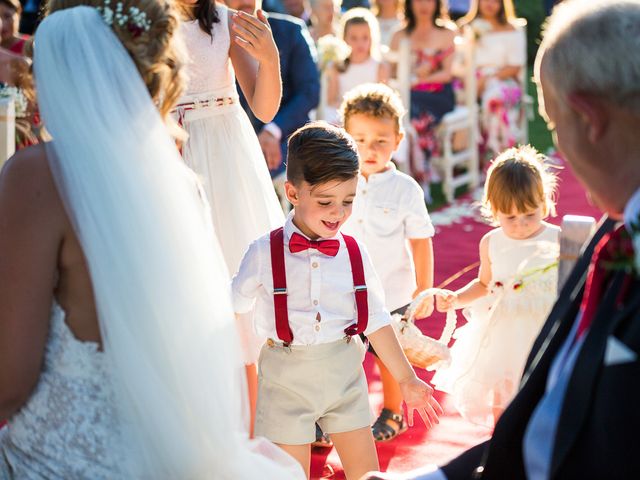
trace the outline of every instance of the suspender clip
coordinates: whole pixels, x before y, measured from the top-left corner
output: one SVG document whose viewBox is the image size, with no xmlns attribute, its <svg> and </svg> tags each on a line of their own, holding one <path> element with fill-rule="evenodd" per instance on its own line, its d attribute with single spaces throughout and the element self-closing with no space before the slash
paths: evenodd
<svg viewBox="0 0 640 480">
<path fill-rule="evenodd" d="M 367 286 L 365 285 L 357 285 L 353 287 L 356 292 L 363 291 L 367 291 Z"/>
<path fill-rule="evenodd" d="M 285 288 L 274 288 L 274 295 L 287 295 L 287 289 Z"/>
</svg>

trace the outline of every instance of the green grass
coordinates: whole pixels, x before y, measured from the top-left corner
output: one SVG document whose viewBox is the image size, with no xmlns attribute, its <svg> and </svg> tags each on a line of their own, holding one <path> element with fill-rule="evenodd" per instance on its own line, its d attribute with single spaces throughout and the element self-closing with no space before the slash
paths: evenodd
<svg viewBox="0 0 640 480">
<path fill-rule="evenodd" d="M 538 112 L 538 101 L 536 88 L 532 80 L 532 69 L 529 68 L 527 79 L 528 79 L 527 91 L 534 101 L 533 107 L 534 111 L 534 118 L 529 121 L 529 143 L 536 148 L 539 152 L 546 153 L 549 148 L 553 147 L 553 143 L 551 135 L 544 121 L 540 116 Z"/>
</svg>

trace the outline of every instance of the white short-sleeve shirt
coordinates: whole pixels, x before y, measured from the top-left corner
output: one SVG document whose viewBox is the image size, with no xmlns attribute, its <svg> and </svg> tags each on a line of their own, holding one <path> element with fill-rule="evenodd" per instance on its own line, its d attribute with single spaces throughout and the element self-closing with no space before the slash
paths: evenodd
<svg viewBox="0 0 640 480">
<path fill-rule="evenodd" d="M 294 337 L 291 343 L 295 345 L 312 345 L 332 342 L 344 338 L 344 329 L 356 322 L 356 309 L 353 280 L 348 252 L 342 234 L 338 233 L 334 238 L 340 242 L 340 249 L 335 257 L 328 256 L 314 249 L 291 253 L 288 247 L 289 239 L 294 232 L 305 236 L 292 222 L 293 211 L 284 224 L 284 248 L 289 324 Z M 255 331 L 258 337 L 278 339 L 275 324 L 273 293 L 273 282 L 270 249 L 270 238 L 268 233 L 255 241 L 249 247 L 232 282 L 234 310 L 238 313 L 246 313 L 255 307 L 254 321 Z M 369 335 L 390 322 L 390 315 L 384 304 L 384 292 L 364 245 L 359 242 L 368 294 L 369 319 L 365 334 Z"/>
<path fill-rule="evenodd" d="M 342 230 L 365 244 L 384 289 L 387 307 L 391 312 L 411 302 L 413 293 L 417 287 L 413 260 L 408 239 L 431 238 L 435 233 L 424 200 L 424 192 L 415 180 L 398 170 L 391 164 L 389 169 L 380 173 L 369 175 L 368 180 L 360 176 L 351 216 L 344 226 Z"/>
</svg>

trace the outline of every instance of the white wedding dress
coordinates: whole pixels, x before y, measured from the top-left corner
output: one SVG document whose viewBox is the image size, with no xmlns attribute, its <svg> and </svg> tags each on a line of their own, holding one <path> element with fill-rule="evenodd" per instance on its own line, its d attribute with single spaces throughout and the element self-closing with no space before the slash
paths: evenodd
<svg viewBox="0 0 640 480">
<path fill-rule="evenodd" d="M 35 391 L 2 431 L 0 439 L 0 478 L 27 480 L 99 479 L 252 480 L 257 478 L 300 479 L 305 476 L 298 462 L 264 439 L 249 440 L 246 383 L 231 303 L 228 273 L 211 224 L 207 203 L 194 173 L 186 167 L 130 55 L 95 8 L 80 6 L 50 13 L 37 29 L 34 65 L 41 115 L 54 140 L 46 144 L 47 158 L 58 191 L 84 254 L 93 288 L 103 347 L 76 340 L 64 322 L 64 313 L 54 302 L 43 364 Z"/>
<path fill-rule="evenodd" d="M 0 445 L 0 479 L 12 478 L 29 480 L 90 478 L 96 480 L 124 478 L 119 468 L 122 463 L 121 442 L 111 380 L 104 356 L 95 343 L 83 342 L 76 339 L 65 323 L 65 314 L 58 304 L 54 303 L 51 311 L 49 336 L 39 381 L 27 404 L 9 421 L 9 426 L 4 428 Z"/>
</svg>

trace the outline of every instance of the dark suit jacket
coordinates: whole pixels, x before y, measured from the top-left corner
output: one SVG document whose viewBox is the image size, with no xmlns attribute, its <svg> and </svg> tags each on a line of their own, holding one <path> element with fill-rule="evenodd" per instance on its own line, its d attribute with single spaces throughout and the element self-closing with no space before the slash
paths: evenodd
<svg viewBox="0 0 640 480">
<path fill-rule="evenodd" d="M 608 337 L 612 334 L 640 356 L 640 283 L 636 277 L 632 282 L 625 304 L 621 307 L 616 307 L 616 297 L 621 288 L 624 274 L 615 273 L 595 315 L 575 364 L 567 389 L 559 420 L 552 459 L 551 474 L 553 479 L 621 479 L 640 478 L 640 457 L 638 453 L 640 425 L 640 361 L 604 367 L 603 361 Z M 578 313 L 583 294 L 587 270 L 595 245 L 604 234 L 612 229 L 614 222 L 605 219 L 573 270 L 530 353 L 519 392 L 501 417 L 490 440 L 469 450 L 441 468 L 449 480 L 477 478 L 518 480 L 525 478 L 522 449 L 524 433 L 534 410 L 545 392 L 547 378 L 552 362 L 569 333 Z"/>
<path fill-rule="evenodd" d="M 289 136 L 297 129 L 309 121 L 309 112 L 319 104 L 320 85 L 319 75 L 316 60 L 316 52 L 315 47 L 304 22 L 292 16 L 270 13 L 268 19 L 279 53 L 281 74 L 283 85 L 283 94 L 280 107 L 273 121 L 282 131 L 281 151 L 283 160 L 286 156 L 286 143 Z M 257 134 L 262 130 L 264 123 L 255 118 L 245 100 L 241 95 L 241 102 L 251 121 Z M 284 161 L 279 170 L 271 173 L 279 173 L 284 170 Z"/>
</svg>

